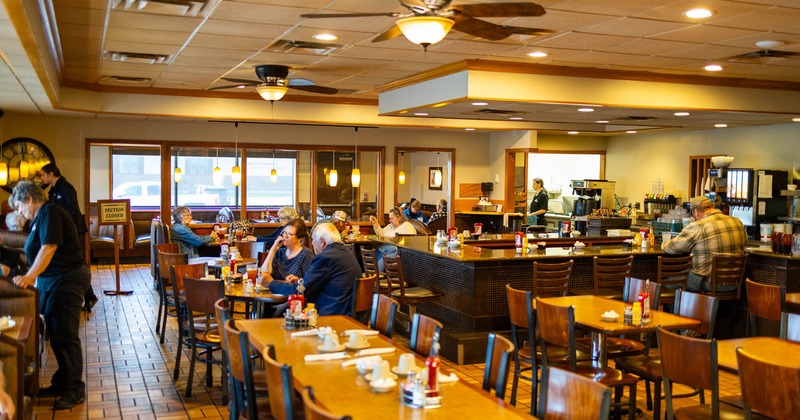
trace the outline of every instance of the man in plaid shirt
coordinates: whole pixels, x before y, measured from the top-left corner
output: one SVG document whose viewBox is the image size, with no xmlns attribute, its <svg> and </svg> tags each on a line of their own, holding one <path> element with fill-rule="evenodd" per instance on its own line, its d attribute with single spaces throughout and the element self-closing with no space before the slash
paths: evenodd
<svg viewBox="0 0 800 420">
<path fill-rule="evenodd" d="M 733 255 L 743 255 L 747 237 L 745 229 L 741 221 L 734 217 L 724 215 L 720 210 L 716 209 L 709 198 L 701 196 L 692 198 L 690 202 L 690 210 L 696 221 L 685 226 L 679 235 L 663 243 L 661 247 L 664 252 L 671 254 L 683 254 L 691 252 L 693 256 L 693 266 L 688 278 L 687 290 L 692 291 L 710 291 L 710 279 L 713 253 L 719 253 Z M 732 290 L 719 287 L 719 291 L 727 291 Z"/>
</svg>

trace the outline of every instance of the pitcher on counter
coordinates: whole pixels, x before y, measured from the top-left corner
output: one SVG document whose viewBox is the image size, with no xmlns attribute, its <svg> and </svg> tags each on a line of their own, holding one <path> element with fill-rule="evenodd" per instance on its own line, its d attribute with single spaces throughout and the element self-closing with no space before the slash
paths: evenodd
<svg viewBox="0 0 800 420">
<path fill-rule="evenodd" d="M 528 215 L 528 224 L 533 225 L 546 226 L 546 220 L 544 216 L 548 209 L 548 200 L 549 200 L 547 192 L 543 187 L 543 180 L 537 177 L 532 180 L 534 195 L 530 205 L 530 209 Z"/>
</svg>

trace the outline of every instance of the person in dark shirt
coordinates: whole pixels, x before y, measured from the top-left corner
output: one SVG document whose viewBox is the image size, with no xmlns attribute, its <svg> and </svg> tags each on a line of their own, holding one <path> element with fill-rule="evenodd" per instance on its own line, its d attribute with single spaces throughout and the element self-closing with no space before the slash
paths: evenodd
<svg viewBox="0 0 800 420">
<path fill-rule="evenodd" d="M 39 174 L 43 183 L 42 188 L 49 186 L 48 199 L 50 203 L 59 205 L 67 211 L 71 217 L 77 229 L 79 237 L 80 254 L 85 257 L 85 251 L 86 235 L 88 231 L 84 218 L 80 210 L 77 193 L 76 189 L 62 176 L 59 168 L 53 163 L 49 163 L 42 167 Z M 98 299 L 90 283 L 84 298 L 84 311 L 91 312 Z"/>
<path fill-rule="evenodd" d="M 276 240 L 280 237 L 285 226 L 291 221 L 300 218 L 297 212 L 292 206 L 284 206 L 277 211 L 280 227 L 276 228 L 273 232 L 267 235 L 258 236 L 256 240 L 259 242 L 266 242 L 266 246 L 267 248 L 271 247 Z"/>
<path fill-rule="evenodd" d="M 534 195 L 530 205 L 530 210 L 527 216 L 535 216 L 535 223 L 529 221 L 529 224 L 533 224 L 541 226 L 547 226 L 545 215 L 548 209 L 548 204 L 549 198 L 547 192 L 543 187 L 543 180 L 540 178 L 534 178 L 532 181 L 533 185 Z"/>
<path fill-rule="evenodd" d="M 58 367 L 52 378 L 50 387 L 40 389 L 39 397 L 61 396 L 54 404 L 55 409 L 68 409 L 85 402 L 85 384 L 82 379 L 83 357 L 79 332 L 81 311 L 85 294 L 91 279 L 91 273 L 80 251 L 79 236 L 71 215 L 62 207 L 48 202 L 43 190 L 30 181 L 21 181 L 13 189 L 11 201 L 26 218 L 31 221 L 31 230 L 24 247 L 26 255 L 31 264 L 27 273 L 13 277 L 13 281 L 19 288 L 35 284 L 40 291 L 40 312 L 44 317 L 52 351 L 56 359 Z"/>
</svg>

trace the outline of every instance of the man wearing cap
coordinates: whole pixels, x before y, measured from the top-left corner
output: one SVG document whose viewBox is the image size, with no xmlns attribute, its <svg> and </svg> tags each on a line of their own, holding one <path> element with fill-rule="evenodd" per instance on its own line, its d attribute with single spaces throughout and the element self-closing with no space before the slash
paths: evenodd
<svg viewBox="0 0 800 420">
<path fill-rule="evenodd" d="M 702 196 L 691 198 L 690 205 L 690 210 L 696 221 L 685 226 L 679 235 L 663 243 L 661 247 L 664 252 L 671 254 L 683 254 L 691 252 L 693 256 L 693 266 L 688 278 L 687 290 L 697 292 L 710 292 L 710 279 L 712 263 L 712 254 L 716 253 L 732 255 L 743 255 L 747 238 L 745 229 L 741 221 L 737 218 L 725 215 L 717 209 L 709 198 Z M 730 289 L 721 288 L 717 291 L 729 291 Z"/>
<path fill-rule="evenodd" d="M 314 227 L 315 228 L 321 223 L 330 223 L 334 225 L 341 236 L 342 240 L 346 239 L 350 233 L 351 227 L 347 222 L 347 214 L 343 211 L 339 210 L 334 212 L 330 219 L 322 219 L 317 222 Z"/>
</svg>

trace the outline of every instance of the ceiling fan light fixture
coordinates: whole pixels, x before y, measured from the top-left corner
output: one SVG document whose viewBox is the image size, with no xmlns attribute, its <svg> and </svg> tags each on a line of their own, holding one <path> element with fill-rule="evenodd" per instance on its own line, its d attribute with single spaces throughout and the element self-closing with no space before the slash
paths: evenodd
<svg viewBox="0 0 800 420">
<path fill-rule="evenodd" d="M 707 71 L 713 72 L 722 71 L 723 69 L 723 67 L 721 65 L 715 64 L 711 64 L 707 65 L 703 68 Z"/>
<path fill-rule="evenodd" d="M 527 53 L 527 57 L 528 56 L 532 58 L 543 58 L 548 56 L 548 53 L 541 51 L 535 51 Z"/>
<path fill-rule="evenodd" d="M 260 85 L 256 87 L 256 89 L 260 96 L 265 100 L 272 101 L 276 101 L 281 99 L 287 92 L 288 88 L 284 86 Z"/>
<path fill-rule="evenodd" d="M 774 40 L 762 40 L 757 42 L 756 41 L 756 46 L 765 50 L 769 50 L 784 46 L 786 43 L 782 41 Z"/>
<path fill-rule="evenodd" d="M 321 33 L 313 35 L 313 38 L 318 40 L 325 41 L 330 41 L 337 40 L 338 36 L 328 33 Z"/>
<path fill-rule="evenodd" d="M 433 16 L 413 16 L 408 18 L 399 19 L 396 23 L 405 37 L 413 43 L 420 45 L 429 45 L 434 44 L 442 40 L 452 28 L 454 21 L 446 18 Z"/>
<path fill-rule="evenodd" d="M 708 9 L 702 8 L 696 8 L 694 9 L 690 9 L 683 13 L 686 17 L 694 19 L 701 19 L 710 17 L 714 15 L 714 12 Z"/>
</svg>

